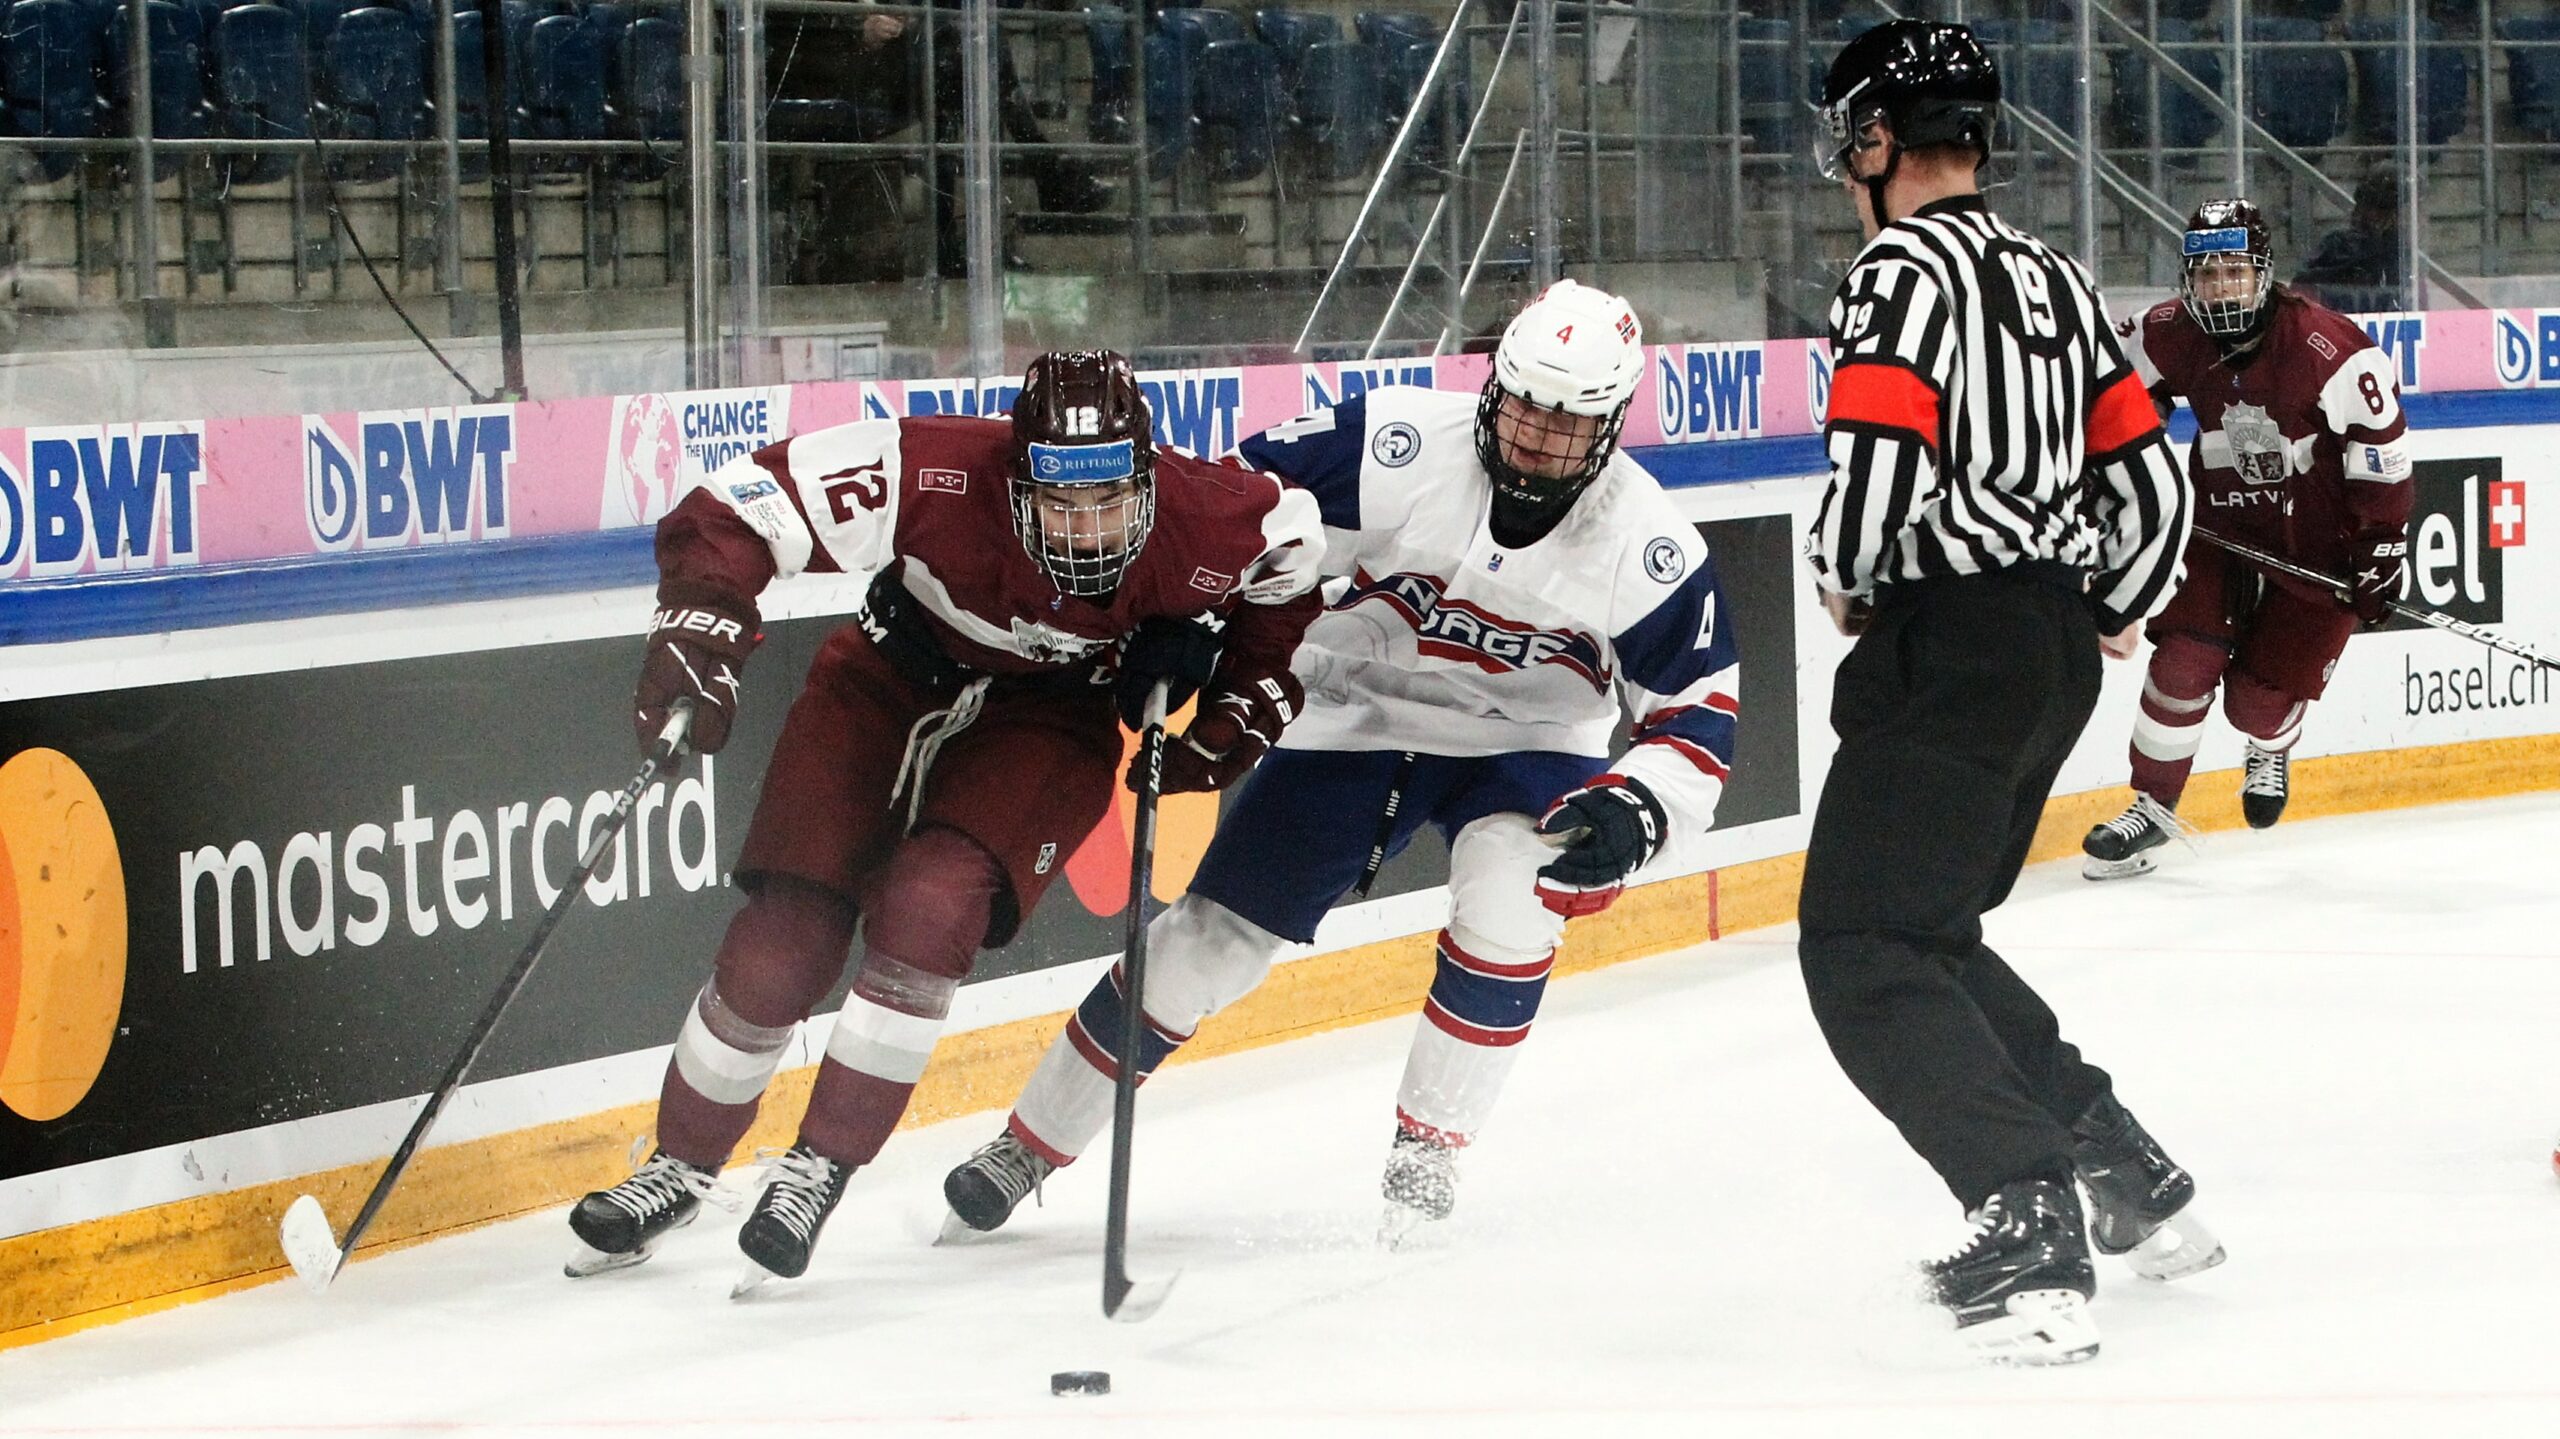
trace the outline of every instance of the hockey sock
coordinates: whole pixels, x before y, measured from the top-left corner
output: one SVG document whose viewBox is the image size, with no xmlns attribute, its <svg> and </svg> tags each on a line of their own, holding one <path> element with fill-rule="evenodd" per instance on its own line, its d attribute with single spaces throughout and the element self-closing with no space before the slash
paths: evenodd
<svg viewBox="0 0 2560 1439">
<path fill-rule="evenodd" d="M 713 977 L 689 1007 L 662 1085 L 658 1122 L 660 1149 L 680 1160 L 713 1170 L 723 1166 L 755 1118 L 761 1098 L 796 1027 L 840 975 L 855 925 L 852 907 L 840 897 L 813 885 L 777 877 L 768 879 L 739 912 L 725 934 Z"/>
<path fill-rule="evenodd" d="M 2230 660 L 2227 650 L 2184 633 L 2157 636 L 2129 749 L 2132 787 L 2174 810 L 2190 774 L 2216 689 Z"/>
<path fill-rule="evenodd" d="M 1462 1145 L 1470 1140 L 1488 1117 L 1539 1006 L 1555 955 L 1552 949 L 1534 959 L 1505 961 L 1470 953 L 1445 930 L 1439 934 L 1436 970 L 1398 1094 L 1398 1119 L 1407 1129 L 1444 1144 Z"/>
<path fill-rule="evenodd" d="M 2252 739 L 2260 750 L 2272 752 L 2287 752 L 2300 737 L 2308 703 L 2245 672 L 2235 671 L 2228 681 L 2225 700 L 2226 713 L 2233 726 Z"/>
<path fill-rule="evenodd" d="M 1092 988 L 1043 1058 L 1008 1121 L 1009 1131 L 1056 1166 L 1071 1163 L 1109 1123 L 1117 1079 L 1125 1001 L 1122 971 L 1116 966 Z M 1173 1034 L 1150 1018 L 1143 1025 L 1138 1049 L 1139 1079 L 1141 1083 L 1189 1036 Z"/>
</svg>

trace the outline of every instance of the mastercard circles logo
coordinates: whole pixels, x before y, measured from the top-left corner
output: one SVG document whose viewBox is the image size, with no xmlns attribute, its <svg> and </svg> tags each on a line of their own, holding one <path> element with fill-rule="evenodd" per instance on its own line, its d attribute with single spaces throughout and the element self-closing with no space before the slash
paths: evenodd
<svg viewBox="0 0 2560 1439">
<path fill-rule="evenodd" d="M 123 997 L 128 943 L 126 897 L 116 839 L 98 792 L 78 766 L 61 752 L 37 747 L 0 762 L 0 1105 L 30 1121 L 53 1121 L 77 1106 L 97 1079 L 114 1037 Z"/>
</svg>

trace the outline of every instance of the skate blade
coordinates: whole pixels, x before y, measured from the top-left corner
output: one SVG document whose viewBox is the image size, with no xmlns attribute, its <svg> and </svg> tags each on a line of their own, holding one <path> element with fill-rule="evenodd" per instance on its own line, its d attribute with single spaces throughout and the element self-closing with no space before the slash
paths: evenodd
<svg viewBox="0 0 2560 1439">
<path fill-rule="evenodd" d="M 1396 1252 L 1428 1223 L 1431 1216 L 1419 1209 L 1391 1201 L 1386 1207 L 1381 1223 L 1377 1240 L 1379 1247 L 1389 1252 Z"/>
<path fill-rule="evenodd" d="M 577 1251 L 564 1263 L 563 1272 L 567 1278 L 578 1279 L 635 1267 L 651 1256 L 649 1247 L 623 1252 L 607 1252 L 580 1242 Z"/>
<path fill-rule="evenodd" d="M 2228 1256 L 2222 1243 L 2200 1222 L 2182 1210 L 2124 1256 L 2137 1277 L 2158 1282 L 2169 1282 L 2203 1272 L 2224 1262 Z"/>
<path fill-rule="evenodd" d="M 753 1294 L 777 1276 L 759 1264 L 750 1260 L 730 1291 L 729 1298 L 733 1301 L 742 1300 Z"/>
<path fill-rule="evenodd" d="M 2092 856 L 2084 858 L 2083 874 L 2086 879 L 2100 881 L 2133 877 L 2152 872 L 2157 866 L 2156 858 L 2151 852 L 2145 851 L 2119 861 L 2105 861 Z"/>
<path fill-rule="evenodd" d="M 2004 1313 L 1962 1328 L 1959 1335 L 1975 1356 L 1989 1363 L 2014 1366 L 2057 1366 L 2083 1362 L 2096 1356 L 2100 1347 L 2099 1336 L 2084 1296 L 2073 1290 L 2022 1291 L 2007 1298 Z"/>
<path fill-rule="evenodd" d="M 988 1238 L 994 1231 L 978 1229 L 970 1225 L 955 1212 L 946 1211 L 938 1233 L 932 1242 L 935 1247 L 967 1245 Z"/>
</svg>

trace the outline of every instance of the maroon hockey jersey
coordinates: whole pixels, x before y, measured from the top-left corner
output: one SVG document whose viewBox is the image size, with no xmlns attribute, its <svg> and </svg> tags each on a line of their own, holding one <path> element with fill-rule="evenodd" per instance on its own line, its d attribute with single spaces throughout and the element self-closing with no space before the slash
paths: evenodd
<svg viewBox="0 0 2560 1439">
<path fill-rule="evenodd" d="M 2189 464 L 2198 527 L 2259 545 L 2327 574 L 2343 575 L 2350 569 L 2349 538 L 2361 528 L 2405 526 L 2414 501 L 2410 462 L 2403 445 L 2405 423 L 2392 364 L 2353 320 L 2281 287 L 2263 340 L 2234 367 L 2176 299 L 2117 325 L 2125 350 L 2165 416 L 2174 401 L 2183 398 L 2199 422 Z"/>
<path fill-rule="evenodd" d="M 992 674 L 1024 674 L 1088 663 L 1147 618 L 1229 614 L 1221 676 L 1232 682 L 1280 672 L 1320 606 L 1314 590 L 1324 543 L 1314 498 L 1258 471 L 1159 446 L 1155 457 L 1156 517 L 1140 553 L 1107 603 L 1062 592 L 1025 550 L 1009 501 L 1012 430 L 1008 420 L 946 416 L 857 422 L 791 437 L 728 463 L 683 496 L 658 527 L 656 548 L 662 583 L 675 587 L 708 586 L 750 601 L 774 578 L 815 572 L 897 570 L 898 583 L 916 600 L 952 660 Z"/>
</svg>

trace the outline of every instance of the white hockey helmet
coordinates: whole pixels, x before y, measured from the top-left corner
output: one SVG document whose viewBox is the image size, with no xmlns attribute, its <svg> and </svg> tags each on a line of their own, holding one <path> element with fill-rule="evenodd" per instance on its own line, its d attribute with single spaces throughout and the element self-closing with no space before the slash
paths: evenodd
<svg viewBox="0 0 2560 1439">
<path fill-rule="evenodd" d="M 1644 370 L 1640 324 L 1623 298 L 1566 278 L 1549 287 L 1515 316 L 1501 338 L 1479 406 L 1476 448 L 1500 501 L 1528 523 L 1551 522 L 1607 464 Z"/>
</svg>

